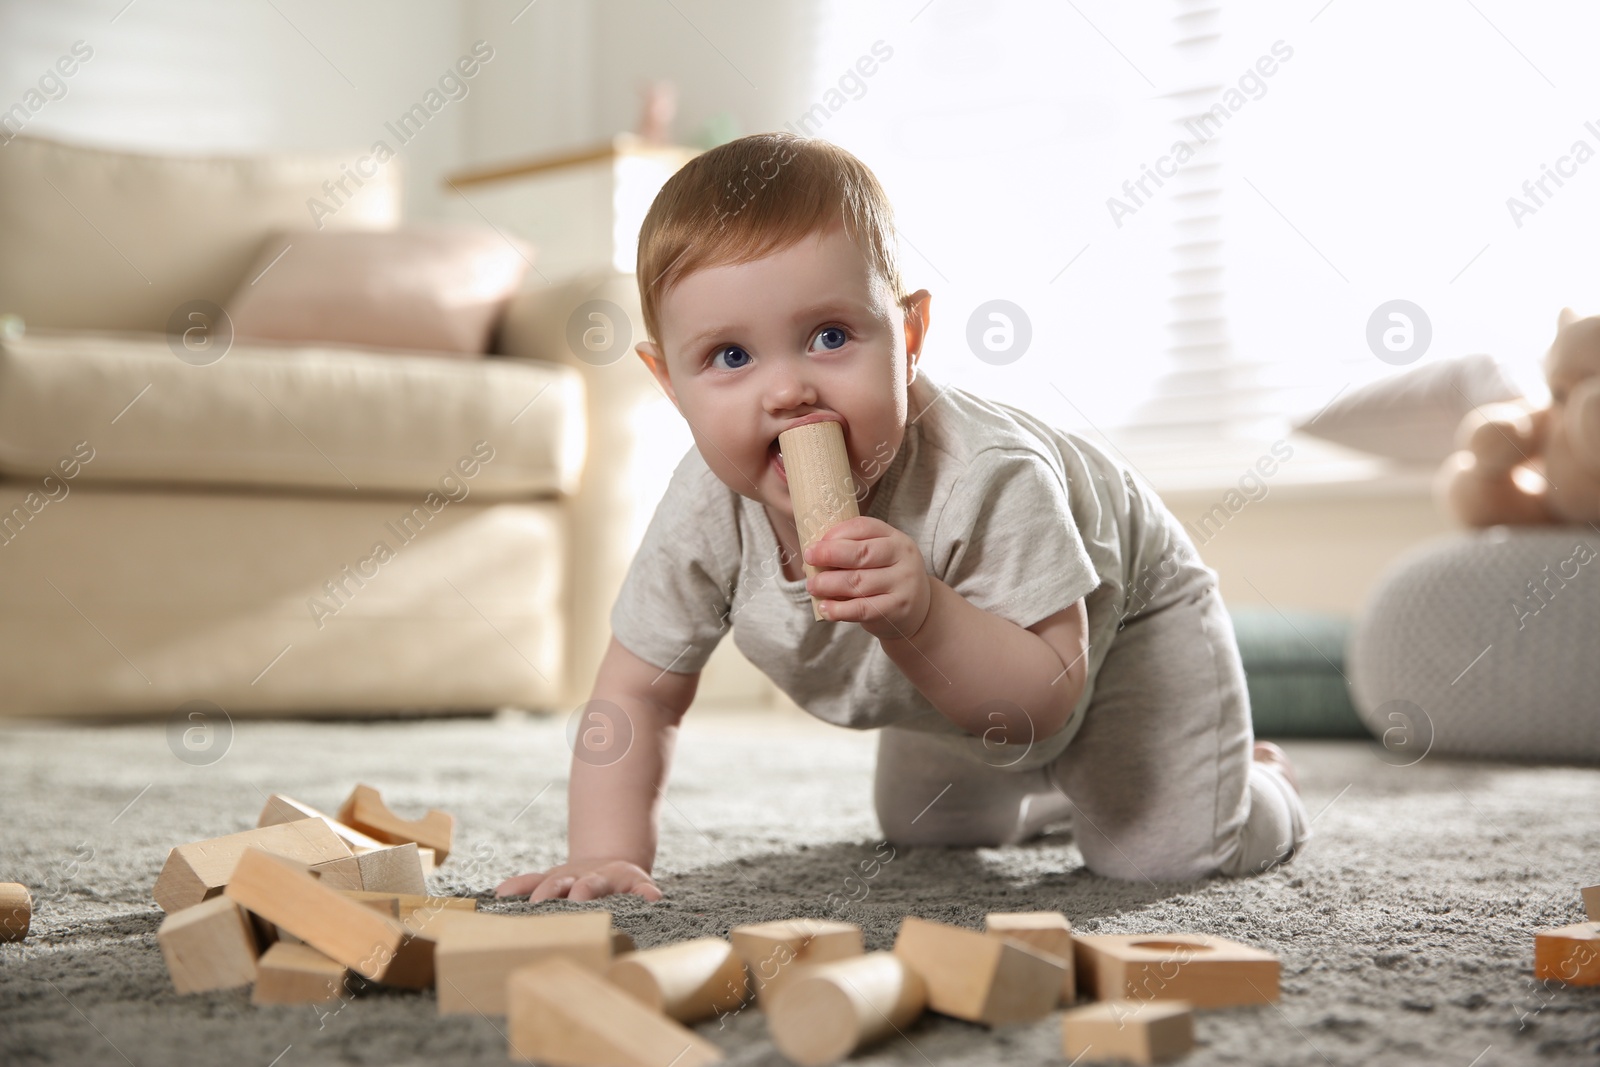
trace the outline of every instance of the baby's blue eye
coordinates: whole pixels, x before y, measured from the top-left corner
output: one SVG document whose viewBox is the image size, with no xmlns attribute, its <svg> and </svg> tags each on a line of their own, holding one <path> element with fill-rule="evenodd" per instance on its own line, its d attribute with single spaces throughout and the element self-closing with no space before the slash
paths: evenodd
<svg viewBox="0 0 1600 1067">
<path fill-rule="evenodd" d="M 737 346 L 729 346 L 718 350 L 712 354 L 710 362 L 714 365 L 717 357 L 729 353 L 736 353 L 745 360 L 749 359 L 748 353 Z M 728 369 L 735 369 L 744 365 L 743 363 L 737 363 Z"/>
<path fill-rule="evenodd" d="M 831 350 L 835 350 L 843 346 L 848 340 L 848 333 L 841 327 L 828 327 L 821 330 L 817 335 L 816 339 L 822 341 L 824 348 Z"/>
</svg>

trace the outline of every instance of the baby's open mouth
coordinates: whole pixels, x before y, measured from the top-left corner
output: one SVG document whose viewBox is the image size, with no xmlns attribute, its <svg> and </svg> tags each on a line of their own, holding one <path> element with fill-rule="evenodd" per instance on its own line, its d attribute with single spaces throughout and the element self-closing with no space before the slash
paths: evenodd
<svg viewBox="0 0 1600 1067">
<path fill-rule="evenodd" d="M 786 470 L 780 448 L 778 439 L 775 438 L 770 444 L 768 449 L 769 461 L 775 463 L 779 470 L 786 475 Z"/>
</svg>

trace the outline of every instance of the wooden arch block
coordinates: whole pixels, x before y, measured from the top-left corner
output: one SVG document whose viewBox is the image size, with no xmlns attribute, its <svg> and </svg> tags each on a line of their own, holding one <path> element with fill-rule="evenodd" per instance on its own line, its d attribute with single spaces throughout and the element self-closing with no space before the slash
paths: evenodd
<svg viewBox="0 0 1600 1067">
<path fill-rule="evenodd" d="M 420 820 L 405 820 L 394 814 L 385 804 L 378 789 L 359 783 L 338 811 L 338 820 L 386 844 L 414 843 L 420 847 L 434 850 L 436 862 L 442 864 L 448 856 L 453 840 L 454 817 L 440 810 L 431 810 Z"/>
</svg>

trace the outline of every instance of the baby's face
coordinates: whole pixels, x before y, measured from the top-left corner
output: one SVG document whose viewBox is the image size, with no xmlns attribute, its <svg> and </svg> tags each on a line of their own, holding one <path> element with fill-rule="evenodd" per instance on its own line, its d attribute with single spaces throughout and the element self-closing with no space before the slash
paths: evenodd
<svg viewBox="0 0 1600 1067">
<path fill-rule="evenodd" d="M 907 391 L 925 328 L 929 295 L 921 290 L 910 301 L 919 314 L 908 315 L 897 306 L 888 287 L 839 225 L 756 261 L 696 270 L 664 293 L 660 305 L 661 348 L 646 341 L 637 350 L 689 424 L 702 458 L 727 486 L 794 523 L 786 477 L 776 462 L 777 435 L 809 414 L 826 413 L 841 422 L 862 512 L 870 505 L 874 488 L 901 445 L 907 420 Z"/>
</svg>

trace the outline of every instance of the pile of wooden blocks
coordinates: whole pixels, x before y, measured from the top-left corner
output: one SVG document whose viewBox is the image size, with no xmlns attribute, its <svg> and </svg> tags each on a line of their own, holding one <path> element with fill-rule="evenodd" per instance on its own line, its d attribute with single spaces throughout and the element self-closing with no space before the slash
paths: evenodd
<svg viewBox="0 0 1600 1067">
<path fill-rule="evenodd" d="M 1534 977 L 1540 980 L 1556 981 L 1575 986 L 1600 986 L 1600 884 L 1581 888 L 1581 896 L 1588 922 L 1538 931 L 1535 936 L 1534 953 Z"/>
</svg>

